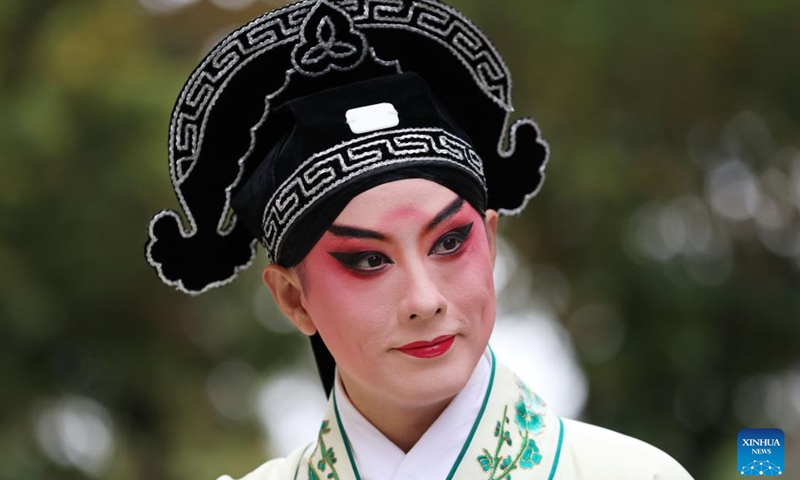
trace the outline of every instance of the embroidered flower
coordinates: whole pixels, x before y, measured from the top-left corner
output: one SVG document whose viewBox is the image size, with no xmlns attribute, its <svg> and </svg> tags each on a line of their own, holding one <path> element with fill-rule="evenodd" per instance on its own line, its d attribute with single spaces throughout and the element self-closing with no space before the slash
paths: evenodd
<svg viewBox="0 0 800 480">
<path fill-rule="evenodd" d="M 517 424 L 519 436 L 515 435 L 513 441 L 510 427 L 512 422 L 506 414 L 509 407 L 505 405 L 501 419 L 497 422 L 494 431 L 494 436 L 498 439 L 493 453 L 486 448 L 482 448 L 482 455 L 476 457 L 482 471 L 488 473 L 488 480 L 510 480 L 511 472 L 519 468 L 524 469 L 531 469 L 543 460 L 538 447 L 530 437 L 542 431 L 544 427 L 544 421 L 540 415 L 530 410 L 524 399 L 521 396 L 515 405 L 515 420 Z M 514 448 L 509 455 L 508 447 Z"/>
<path fill-rule="evenodd" d="M 522 431 L 526 431 L 532 434 L 537 434 L 541 432 L 544 426 L 544 421 L 540 415 L 531 411 L 523 398 L 520 398 L 516 405 L 515 404 L 516 414 L 515 419 L 517 424 Z"/>
<path fill-rule="evenodd" d="M 540 463 L 542 459 L 542 455 L 539 454 L 539 449 L 533 439 L 528 439 L 525 446 L 520 459 L 520 467 L 527 469 L 532 468 Z"/>
<path fill-rule="evenodd" d="M 537 411 L 542 411 L 546 405 L 543 399 L 535 393 L 529 389 L 527 385 L 522 382 L 518 377 L 516 380 L 520 393 L 526 404 L 531 409 Z"/>
<path fill-rule="evenodd" d="M 541 464 L 543 457 L 533 437 L 542 434 L 545 430 L 545 419 L 546 413 L 545 402 L 518 379 L 516 379 L 519 393 L 517 401 L 512 404 L 506 404 L 493 430 L 495 439 L 494 452 L 486 448 L 482 448 L 482 454 L 476 458 L 481 469 L 487 476 L 487 480 L 511 480 L 511 473 L 516 470 L 530 470 Z M 516 428 L 512 427 L 516 423 Z"/>
</svg>

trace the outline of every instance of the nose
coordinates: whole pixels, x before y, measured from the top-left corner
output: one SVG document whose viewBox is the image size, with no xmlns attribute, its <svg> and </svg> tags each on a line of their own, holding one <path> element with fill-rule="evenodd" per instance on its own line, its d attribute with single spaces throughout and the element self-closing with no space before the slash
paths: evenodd
<svg viewBox="0 0 800 480">
<path fill-rule="evenodd" d="M 447 309 L 447 301 L 440 291 L 435 280 L 423 265 L 416 265 L 408 269 L 408 276 L 403 296 L 401 312 L 401 319 L 418 320 L 428 319 L 444 315 Z"/>
</svg>

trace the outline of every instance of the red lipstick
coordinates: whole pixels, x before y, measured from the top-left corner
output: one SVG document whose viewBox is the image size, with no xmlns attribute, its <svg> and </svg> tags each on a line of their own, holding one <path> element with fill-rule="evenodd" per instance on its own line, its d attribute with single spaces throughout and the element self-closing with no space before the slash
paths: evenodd
<svg viewBox="0 0 800 480">
<path fill-rule="evenodd" d="M 413 342 L 397 348 L 401 352 L 413 357 L 422 358 L 434 358 L 442 355 L 448 351 L 453 345 L 455 337 L 454 335 L 447 335 L 438 337 L 431 341 L 423 341 Z"/>
</svg>

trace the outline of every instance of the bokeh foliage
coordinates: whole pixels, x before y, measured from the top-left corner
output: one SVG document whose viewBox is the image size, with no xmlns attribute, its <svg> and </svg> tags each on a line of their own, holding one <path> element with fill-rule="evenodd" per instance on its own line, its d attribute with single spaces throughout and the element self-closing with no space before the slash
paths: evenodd
<svg viewBox="0 0 800 480">
<path fill-rule="evenodd" d="M 584 416 L 589 421 L 642 438 L 670 452 L 698 478 L 735 478 L 735 434 L 741 427 L 776 426 L 787 432 L 787 469 L 800 469 L 800 392 L 800 232 L 800 195 L 800 5 L 795 0 L 674 2 L 612 0 L 559 2 L 452 0 L 452 4 L 474 19 L 494 40 L 514 73 L 516 111 L 534 116 L 553 149 L 545 187 L 521 218 L 506 220 L 503 230 L 528 264 L 553 266 L 569 279 L 572 294 L 564 321 L 582 355 L 594 339 L 576 328 L 570 316 L 589 303 L 611 306 L 625 324 L 625 340 L 617 355 L 599 362 L 583 357 L 591 392 Z M 263 461 L 266 446 L 255 418 L 225 419 L 209 403 L 205 388 L 210 371 L 227 360 L 243 361 L 262 374 L 308 358 L 304 339 L 295 334 L 268 332 L 256 317 L 279 317 L 272 306 L 258 300 L 258 267 L 225 289 L 191 299 L 162 285 L 142 258 L 147 220 L 159 209 L 178 207 L 167 178 L 166 135 L 170 111 L 181 85 L 212 40 L 276 4 L 257 0 L 240 9 L 225 9 L 204 0 L 159 13 L 152 10 L 157 0 L 6 0 L 0 3 L 0 368 L 4 388 L 0 400 L 0 478 L 87 478 L 85 472 L 47 457 L 37 437 L 37 416 L 56 399 L 87 398 L 104 407 L 113 426 L 114 448 L 110 464 L 96 470 L 100 478 L 153 480 L 211 478 L 225 472 L 239 475 Z M 725 240 L 704 258 L 682 253 L 649 256 L 631 233 L 641 212 L 662 212 L 683 197 L 704 203 L 710 226 Z M 709 179 L 716 165 L 734 160 L 751 171 L 765 193 L 775 182 L 789 254 L 772 245 L 758 218 L 726 218 L 713 212 Z M 783 397 L 758 392 L 772 387 L 788 391 Z M 786 397 L 782 410 L 769 405 Z"/>
</svg>

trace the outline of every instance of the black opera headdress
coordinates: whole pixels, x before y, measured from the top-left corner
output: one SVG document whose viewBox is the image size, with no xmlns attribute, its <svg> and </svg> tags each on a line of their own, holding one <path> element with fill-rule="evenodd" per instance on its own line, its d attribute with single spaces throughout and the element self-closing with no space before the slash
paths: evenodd
<svg viewBox="0 0 800 480">
<path fill-rule="evenodd" d="M 173 111 L 169 134 L 169 166 L 172 183 L 184 214 L 171 210 L 161 211 L 150 221 L 146 257 L 163 282 L 192 295 L 230 282 L 255 259 L 257 242 L 263 244 L 270 261 L 285 265 L 295 264 L 322 233 L 309 219 L 331 221 L 353 196 L 376 184 L 378 175 L 431 176 L 481 208 L 495 209 L 501 214 L 517 214 L 541 186 L 548 149 L 532 119 L 522 118 L 509 125 L 512 83 L 506 65 L 488 38 L 462 14 L 437 0 L 302 0 L 259 17 L 224 38 L 202 61 L 184 85 Z M 359 115 L 366 119 L 367 129 L 359 130 Z"/>
</svg>

